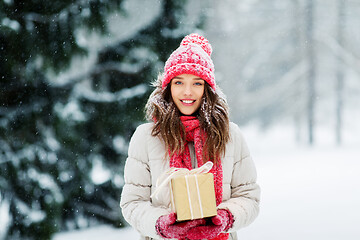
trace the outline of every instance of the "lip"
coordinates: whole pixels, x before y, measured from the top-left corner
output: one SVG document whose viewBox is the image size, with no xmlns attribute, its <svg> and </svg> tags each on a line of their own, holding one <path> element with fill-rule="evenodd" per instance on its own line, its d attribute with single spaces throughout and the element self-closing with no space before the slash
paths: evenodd
<svg viewBox="0 0 360 240">
<path fill-rule="evenodd" d="M 180 102 L 185 106 L 190 106 L 195 105 L 193 104 L 197 101 L 193 99 L 181 99 Z M 191 101 L 191 103 L 187 102 L 189 103 L 183 101 Z"/>
</svg>

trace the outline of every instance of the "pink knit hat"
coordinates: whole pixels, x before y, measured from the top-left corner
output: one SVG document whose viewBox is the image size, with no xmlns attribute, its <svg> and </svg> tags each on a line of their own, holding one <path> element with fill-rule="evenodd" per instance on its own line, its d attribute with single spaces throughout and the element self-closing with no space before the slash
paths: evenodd
<svg viewBox="0 0 360 240">
<path fill-rule="evenodd" d="M 214 66 L 211 57 L 212 49 L 210 44 L 207 39 L 202 36 L 192 33 L 194 34 L 187 35 L 182 41 L 179 48 L 178 48 L 172 53 L 167 61 L 166 61 L 164 69 L 164 78 L 162 84 L 163 89 L 168 85 L 173 78 L 179 75 L 184 74 L 192 74 L 197 76 L 205 80 L 215 91 L 215 87 Z"/>
</svg>

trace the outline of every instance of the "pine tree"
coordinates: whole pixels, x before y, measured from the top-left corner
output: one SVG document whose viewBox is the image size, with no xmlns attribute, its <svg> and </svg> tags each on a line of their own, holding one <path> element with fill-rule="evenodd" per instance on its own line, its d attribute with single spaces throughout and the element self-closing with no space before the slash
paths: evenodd
<svg viewBox="0 0 360 240">
<path fill-rule="evenodd" d="M 46 73 L 49 68 L 58 73 L 66 69 L 74 55 L 86 54 L 86 50 L 78 44 L 74 31 L 80 26 L 106 33 L 106 17 L 111 10 L 122 10 L 122 0 L 63 1 L 30 1 L 2 0 L 0 4 L 0 105 L 0 199 L 9 203 L 10 223 L 6 238 L 49 239 L 52 234 L 58 231 L 89 226 L 101 222 L 121 226 L 123 222 L 119 207 L 124 162 L 126 158 L 127 143 L 135 128 L 143 120 L 143 107 L 150 90 L 149 83 L 154 79 L 172 50 L 176 48 L 183 36 L 200 26 L 202 20 L 184 28 L 180 24 L 186 16 L 184 11 L 185 1 L 168 0 L 162 2 L 162 11 L 156 19 L 134 35 L 100 51 L 98 61 L 86 78 L 76 79 L 63 85 L 55 85 Z M 92 180 L 97 171 L 106 171 L 107 179 L 98 184 Z"/>
<path fill-rule="evenodd" d="M 26 1 L 9 0 L 0 2 L 0 74 L 1 78 L 0 89 L 0 187 L 3 200 L 9 202 L 9 209 L 10 221 L 7 237 L 16 239 L 23 238 L 49 239 L 50 235 L 63 227 L 66 214 L 70 209 L 76 211 L 75 206 L 66 206 L 67 199 L 72 197 L 74 190 L 66 187 L 65 178 L 78 178 L 86 182 L 69 167 L 69 161 L 77 162 L 77 156 L 82 153 L 75 149 L 81 136 L 74 138 L 70 132 L 67 137 L 69 141 L 65 142 L 56 130 L 60 127 L 67 128 L 70 124 L 60 121 L 55 111 L 57 104 L 68 101 L 72 86 L 53 86 L 44 72 L 49 68 L 60 71 L 66 68 L 70 62 L 72 56 L 86 53 L 86 49 L 80 47 L 75 38 L 75 31 L 77 26 L 83 26 L 91 29 L 95 28 L 104 31 L 104 22 L 107 15 L 111 10 L 121 9 L 121 0 L 68 1 Z M 76 191 L 84 191 L 80 188 Z"/>
</svg>

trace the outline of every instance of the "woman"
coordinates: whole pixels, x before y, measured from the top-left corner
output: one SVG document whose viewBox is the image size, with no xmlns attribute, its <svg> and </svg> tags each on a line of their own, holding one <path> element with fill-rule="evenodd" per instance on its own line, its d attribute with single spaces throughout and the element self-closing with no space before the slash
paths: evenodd
<svg viewBox="0 0 360 240">
<path fill-rule="evenodd" d="M 125 183 L 122 193 L 120 205 L 125 219 L 140 233 L 143 239 L 237 239 L 236 234 L 237 230 L 252 223 L 258 214 L 260 190 L 256 182 L 256 170 L 243 137 L 237 125 L 229 121 L 227 104 L 219 88 L 215 85 L 214 68 L 211 58 L 212 49 L 210 43 L 203 37 L 197 34 L 192 34 L 185 37 L 182 41 L 179 48 L 174 51 L 166 62 L 163 75 L 159 76 L 154 89 L 146 105 L 147 117 L 150 122 L 139 126 L 132 137 L 129 147 L 129 152 L 125 167 Z M 151 194 L 155 191 L 157 178 L 172 167 L 192 169 L 201 166 L 208 161 L 213 161 L 213 167 L 210 171 L 214 176 L 214 182 L 217 211 L 217 215 L 211 218 L 191 220 L 183 222 L 176 222 L 176 214 L 171 212 L 169 198 L 150 198 Z"/>
</svg>

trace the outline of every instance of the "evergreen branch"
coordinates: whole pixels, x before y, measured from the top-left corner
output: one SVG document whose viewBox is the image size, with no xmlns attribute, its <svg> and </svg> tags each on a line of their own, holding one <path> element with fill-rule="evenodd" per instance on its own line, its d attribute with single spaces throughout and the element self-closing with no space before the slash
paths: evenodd
<svg viewBox="0 0 360 240">
<path fill-rule="evenodd" d="M 58 84 L 58 86 L 65 85 L 69 85 L 69 88 L 71 88 L 75 85 L 82 81 L 91 77 L 91 76 L 95 76 L 100 75 L 107 72 L 115 72 L 123 74 L 134 75 L 134 76 L 150 65 L 151 64 L 144 64 L 140 63 L 135 65 L 133 64 L 126 64 L 113 61 L 111 62 L 107 62 L 102 64 L 98 64 L 96 65 L 90 70 L 86 72 L 72 76 L 68 77 L 64 77 L 62 81 L 61 80 L 62 84 Z"/>
<path fill-rule="evenodd" d="M 128 64 L 116 62 L 112 61 L 113 62 L 108 62 L 101 64 L 96 65 L 96 66 L 90 74 L 91 75 L 98 75 L 104 72 L 106 72 L 115 71 L 120 73 L 135 74 L 139 73 L 142 69 L 146 68 L 150 64 L 146 64 L 144 65 L 143 63 L 135 64 Z"/>
<path fill-rule="evenodd" d="M 106 197 L 106 201 L 105 202 L 110 209 L 119 209 L 119 202 L 110 196 L 109 195 Z"/>
<path fill-rule="evenodd" d="M 82 205 L 86 211 L 97 215 L 114 222 L 118 220 L 119 218 L 119 216 L 118 211 L 114 210 L 106 210 L 98 205 L 93 204 L 83 203 Z"/>
<path fill-rule="evenodd" d="M 92 91 L 94 90 L 87 88 L 82 87 L 84 86 L 79 86 L 74 89 L 74 93 L 79 97 L 81 97 L 89 100 L 93 102 L 112 102 L 125 100 L 145 94 L 147 90 L 147 85 L 145 84 L 140 84 L 130 88 L 126 88 L 114 93 L 110 92 L 100 92 Z"/>
<path fill-rule="evenodd" d="M 0 164 L 2 164 L 12 161 L 8 159 L 9 160 L 0 160 Z"/>
<path fill-rule="evenodd" d="M 0 116 L 3 115 L 5 115 L 7 119 L 11 121 L 19 116 L 20 114 L 27 115 L 35 111 L 39 111 L 48 104 L 48 102 L 43 100 L 41 102 L 40 100 L 35 103 L 31 103 L 20 107 L 19 106 L 13 107 L 12 108 L 8 107 L 4 108 L 4 107 L 0 109 Z"/>
<path fill-rule="evenodd" d="M 1 146 L 0 150 L 6 154 L 1 154 L 0 156 L 3 157 L 1 156 L 7 155 L 7 159 L 3 160 L 4 159 L 0 160 L 0 164 L 7 163 L 7 162 L 11 162 L 12 157 L 9 157 L 9 155 L 14 155 L 12 150 L 8 143 L 4 140 L 0 139 L 0 146 Z"/>
<path fill-rule="evenodd" d="M 69 13 L 75 14 L 79 14 L 81 10 L 81 9 L 85 9 L 90 8 L 90 4 L 95 1 L 94 0 L 90 1 L 82 0 L 80 0 L 61 10 L 60 12 L 49 15 L 46 15 L 32 12 L 30 13 L 24 14 L 23 17 L 24 19 L 29 21 L 43 23 L 51 23 L 58 22 L 62 20 L 64 20 L 64 18 L 68 17 Z M 102 4 L 106 5 L 108 3 L 104 3 L 102 0 Z"/>
<path fill-rule="evenodd" d="M 74 3 L 67 7 L 63 9 L 59 12 L 54 14 L 49 15 L 45 15 L 32 12 L 30 13 L 24 14 L 24 19 L 30 21 L 42 23 L 48 23 L 52 22 L 53 23 L 58 21 L 68 15 L 69 12 L 76 13 L 79 9 L 86 8 L 86 4 L 89 5 L 90 1 L 86 1 L 82 0 L 75 3 Z"/>
</svg>

